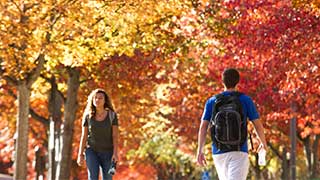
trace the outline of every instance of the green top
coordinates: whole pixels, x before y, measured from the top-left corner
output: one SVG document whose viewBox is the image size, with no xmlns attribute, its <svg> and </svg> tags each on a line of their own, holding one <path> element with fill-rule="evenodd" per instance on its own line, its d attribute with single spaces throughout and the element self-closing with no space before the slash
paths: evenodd
<svg viewBox="0 0 320 180">
<path fill-rule="evenodd" d="M 89 119 L 89 115 L 87 115 L 84 123 L 83 126 L 88 126 L 88 137 L 87 142 L 88 146 L 93 148 L 95 151 L 100 152 L 108 152 L 113 151 L 113 145 L 112 130 L 111 121 L 113 126 L 114 125 L 118 126 L 118 120 L 117 116 L 115 112 L 109 110 L 107 115 L 105 119 L 102 121 L 98 121 L 93 117 Z"/>
</svg>

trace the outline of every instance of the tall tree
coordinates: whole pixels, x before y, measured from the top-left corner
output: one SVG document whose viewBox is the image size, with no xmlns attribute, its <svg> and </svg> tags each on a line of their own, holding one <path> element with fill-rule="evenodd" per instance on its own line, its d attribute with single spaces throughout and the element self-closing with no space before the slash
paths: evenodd
<svg viewBox="0 0 320 180">
<path fill-rule="evenodd" d="M 0 30 L 1 42 L 1 55 L 0 59 L 1 63 L 1 76 L 5 78 L 8 82 L 17 87 L 18 95 L 18 102 L 17 131 L 15 167 L 15 171 L 14 175 L 16 179 L 27 179 L 27 161 L 29 121 L 29 98 L 32 84 L 35 82 L 44 66 L 46 47 L 50 42 L 51 35 L 51 31 L 56 21 L 59 14 L 56 10 L 54 5 L 47 2 L 38 3 L 23 1 L 24 2 L 6 1 L 0 3 L 1 31 Z"/>
<path fill-rule="evenodd" d="M 284 1 L 276 3 L 252 1 L 248 2 L 227 3 L 226 5 L 233 9 L 238 10 L 239 15 L 235 23 L 229 27 L 230 35 L 221 41 L 224 47 L 219 53 L 215 53 L 209 67 L 213 77 L 218 78 L 220 70 L 231 65 L 241 69 L 244 80 L 240 88 L 255 97 L 262 118 L 270 128 L 268 132 L 274 132 L 274 127 L 280 126 L 282 129 L 292 117 L 292 113 L 289 106 L 293 103 L 297 103 L 299 108 L 297 115 L 298 121 L 299 136 L 302 135 L 302 142 L 310 135 L 314 137 L 314 153 L 318 152 L 317 136 L 318 132 L 318 114 L 319 98 L 318 94 L 319 78 L 318 67 L 319 69 L 319 52 L 316 50 L 319 45 L 319 17 L 303 8 L 293 7 L 291 1 Z M 307 164 L 312 175 L 316 173 L 311 170 L 311 163 Z M 270 139 L 270 142 L 279 142 L 276 140 Z M 305 155 L 309 159 L 310 153 Z M 270 137 L 279 138 L 271 135 L 266 137 Z M 222 60 L 224 64 L 219 64 Z"/>
<path fill-rule="evenodd" d="M 57 168 L 58 170 L 56 175 L 56 179 L 70 179 L 71 159 L 73 135 L 73 124 L 74 122 L 77 109 L 77 94 L 79 87 L 80 83 L 79 82 L 79 78 L 80 74 L 78 69 L 73 68 L 69 68 L 68 71 L 69 77 L 67 85 L 68 87 L 67 93 L 67 97 L 64 108 L 65 108 L 64 113 L 64 118 L 62 136 L 62 145 L 60 153 L 60 161 L 58 164 Z"/>
<path fill-rule="evenodd" d="M 154 55 L 156 47 L 166 44 L 166 39 L 169 39 L 162 30 L 164 25 L 169 24 L 173 16 L 178 16 L 186 5 L 185 1 L 177 2 L 173 2 L 161 1 L 157 3 L 153 2 L 149 2 L 137 3 L 133 1 L 123 2 L 107 2 L 103 1 L 89 2 L 84 2 L 68 1 L 66 6 L 59 6 L 59 11 L 61 15 L 60 21 L 58 21 L 53 29 L 52 38 L 52 42 L 48 48 L 50 51 L 46 54 L 48 59 L 48 65 L 45 69 L 59 74 L 69 68 L 75 68 L 79 70 L 80 74 L 85 72 L 91 77 L 93 67 L 98 66 L 101 60 L 108 60 L 109 57 L 115 54 L 125 54 L 129 56 L 133 55 L 136 49 L 143 51 L 151 51 Z M 56 178 L 69 176 L 69 174 L 62 175 L 61 172 L 68 173 L 65 169 L 61 169 L 65 163 L 70 165 L 71 156 L 60 159 L 58 173 L 60 173 Z M 64 123 L 72 126 L 64 126 L 64 133 L 68 133 L 72 136 L 62 136 L 66 138 L 72 137 L 73 121 L 76 119 L 64 119 Z M 66 152 L 71 151 L 71 147 L 63 143 L 62 148 L 67 148 Z M 66 101 L 69 102 L 67 98 L 76 98 L 76 96 L 66 97 Z M 83 80 L 78 80 L 77 85 Z M 69 142 L 66 139 L 62 142 Z M 144 13 L 144 17 L 139 15 Z M 84 77 L 89 77 L 85 74 Z"/>
</svg>

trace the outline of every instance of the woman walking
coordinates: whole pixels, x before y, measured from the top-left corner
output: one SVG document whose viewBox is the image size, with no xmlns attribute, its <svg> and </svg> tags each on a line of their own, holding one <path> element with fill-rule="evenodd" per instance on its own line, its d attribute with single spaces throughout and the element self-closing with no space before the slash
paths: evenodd
<svg viewBox="0 0 320 180">
<path fill-rule="evenodd" d="M 112 161 L 117 162 L 118 160 L 118 119 L 110 99 L 106 92 L 102 89 L 94 89 L 88 97 L 87 104 L 85 110 L 83 114 L 82 127 L 82 135 L 81 135 L 79 151 L 77 161 L 78 165 L 82 167 L 85 158 L 87 166 L 88 172 L 88 180 L 98 180 L 100 167 L 102 171 L 102 176 L 103 180 L 112 180 L 112 176 L 108 172 Z"/>
</svg>

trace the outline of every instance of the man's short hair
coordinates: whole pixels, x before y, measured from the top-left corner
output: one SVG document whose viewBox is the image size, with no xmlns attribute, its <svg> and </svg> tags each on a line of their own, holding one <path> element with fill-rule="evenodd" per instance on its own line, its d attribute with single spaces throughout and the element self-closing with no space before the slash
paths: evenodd
<svg viewBox="0 0 320 180">
<path fill-rule="evenodd" d="M 239 73 L 236 69 L 232 68 L 227 68 L 229 69 L 225 69 L 223 73 L 222 78 L 223 82 L 227 89 L 228 88 L 233 88 L 238 84 L 240 77 Z"/>
</svg>

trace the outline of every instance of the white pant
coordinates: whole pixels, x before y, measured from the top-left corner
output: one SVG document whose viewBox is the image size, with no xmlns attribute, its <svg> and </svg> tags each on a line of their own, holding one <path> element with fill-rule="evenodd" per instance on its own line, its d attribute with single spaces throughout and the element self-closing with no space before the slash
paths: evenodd
<svg viewBox="0 0 320 180">
<path fill-rule="evenodd" d="M 239 151 L 231 151 L 233 152 L 229 152 L 221 154 L 213 155 L 214 164 L 218 174 L 220 180 L 246 180 L 249 168 L 249 162 L 248 153 L 243 152 Z"/>
</svg>

